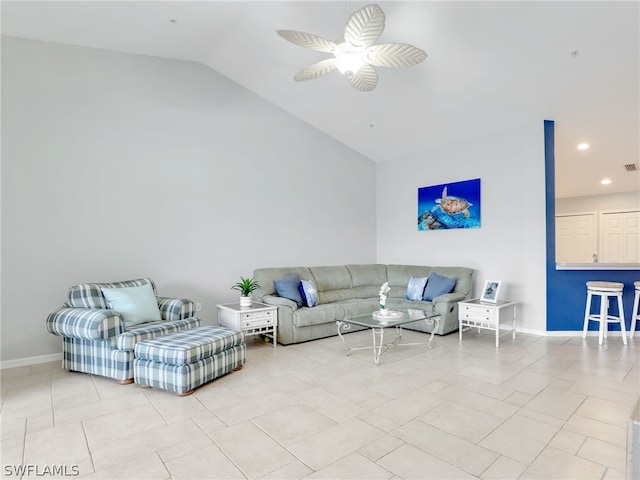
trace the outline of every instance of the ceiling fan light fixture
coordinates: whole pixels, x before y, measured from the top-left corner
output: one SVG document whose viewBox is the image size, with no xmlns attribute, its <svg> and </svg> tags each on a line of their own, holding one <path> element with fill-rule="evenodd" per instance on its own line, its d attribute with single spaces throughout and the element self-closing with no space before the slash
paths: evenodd
<svg viewBox="0 0 640 480">
<path fill-rule="evenodd" d="M 349 76 L 358 72 L 365 62 L 363 57 L 364 49 L 361 47 L 355 47 L 348 43 L 345 42 L 338 45 L 334 52 L 336 68 L 344 75 Z"/>
<path fill-rule="evenodd" d="M 336 69 L 344 75 L 354 89 L 364 92 L 369 92 L 375 89 L 378 81 L 378 75 L 374 67 L 404 67 L 417 64 L 427 58 L 427 54 L 419 48 L 403 43 L 375 43 L 381 35 L 385 25 L 385 14 L 378 5 L 373 4 L 362 7 L 350 16 L 344 29 L 344 41 L 338 44 L 313 34 L 292 30 L 277 30 L 276 33 L 286 40 L 296 45 L 327 53 L 334 56 L 305 67 L 294 76 L 294 80 L 299 82 L 318 78 Z"/>
</svg>

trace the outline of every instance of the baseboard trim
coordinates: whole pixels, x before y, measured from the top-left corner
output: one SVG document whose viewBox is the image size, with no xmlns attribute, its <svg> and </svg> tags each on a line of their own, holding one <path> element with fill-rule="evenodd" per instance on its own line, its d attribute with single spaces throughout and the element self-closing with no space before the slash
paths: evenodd
<svg viewBox="0 0 640 480">
<path fill-rule="evenodd" d="M 559 336 L 582 337 L 582 331 L 549 331 L 551 332 L 546 332 L 545 336 L 550 336 L 554 337 Z M 607 333 L 607 336 L 612 337 L 621 337 L 623 332 L 619 331 L 613 331 L 609 330 Z M 587 337 L 599 337 L 599 331 L 587 331 Z M 627 338 L 630 332 L 626 332 Z"/>
<path fill-rule="evenodd" d="M 31 357 L 27 357 L 19 359 L 9 360 L 0 362 L 0 369 L 4 369 L 20 367 L 35 365 L 45 363 L 62 360 L 62 353 L 58 353 L 54 354 L 51 354 Z"/>
<path fill-rule="evenodd" d="M 566 331 L 543 331 L 524 328 L 516 327 L 516 333 L 530 334 L 548 337 L 582 337 L 582 330 Z M 621 331 L 615 331 L 609 330 L 607 333 L 608 336 L 617 337 L 621 337 Z M 586 333 L 588 337 L 598 337 L 599 333 L 597 330 L 590 330 Z M 626 332 L 628 337 L 629 333 L 630 332 Z"/>
</svg>

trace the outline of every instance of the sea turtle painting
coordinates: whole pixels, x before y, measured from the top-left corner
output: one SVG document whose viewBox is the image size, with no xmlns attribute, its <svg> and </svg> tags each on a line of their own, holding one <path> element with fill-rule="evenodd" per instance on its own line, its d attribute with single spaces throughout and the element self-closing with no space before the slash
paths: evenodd
<svg viewBox="0 0 640 480">
<path fill-rule="evenodd" d="M 419 231 L 454 229 L 465 229 L 480 228 L 480 208 L 481 204 L 480 187 L 480 179 L 473 179 L 463 181 L 418 188 L 418 195 L 417 226 Z M 455 193 L 460 196 L 451 196 L 449 192 Z"/>
<path fill-rule="evenodd" d="M 442 192 L 441 198 L 435 200 L 436 206 L 431 210 L 434 212 L 439 209 L 443 212 L 449 215 L 453 215 L 461 213 L 466 220 L 470 215 L 468 208 L 473 205 L 466 200 L 462 198 L 447 195 L 447 187 L 445 186 Z"/>
</svg>

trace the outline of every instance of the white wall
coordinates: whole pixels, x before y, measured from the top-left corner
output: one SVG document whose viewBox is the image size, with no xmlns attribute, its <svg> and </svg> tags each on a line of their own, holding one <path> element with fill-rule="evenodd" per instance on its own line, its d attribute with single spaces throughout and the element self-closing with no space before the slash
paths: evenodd
<svg viewBox="0 0 640 480">
<path fill-rule="evenodd" d="M 578 213 L 594 211 L 602 211 L 619 209 L 623 210 L 630 209 L 640 209 L 640 192 L 625 192 L 594 196 L 587 196 L 555 199 L 555 210 L 556 214 L 573 213 Z"/>
<path fill-rule="evenodd" d="M 520 302 L 519 325 L 525 331 L 546 332 L 545 275 L 545 170 L 543 121 L 540 120 L 511 130 L 444 148 L 420 153 L 400 161 L 384 163 L 378 166 L 377 195 L 378 262 L 383 263 L 461 266 L 474 268 L 475 295 L 479 294 L 486 278 L 503 281 L 499 297 Z M 417 189 L 424 186 L 435 185 L 481 177 L 481 228 L 465 230 L 417 231 Z"/>
<path fill-rule="evenodd" d="M 2 49 L 2 361 L 61 352 L 60 339 L 45 332 L 47 312 L 63 304 L 69 286 L 86 281 L 110 281 L 149 276 L 156 281 L 160 295 L 188 297 L 203 304 L 203 323 L 214 323 L 216 303 L 234 301 L 238 295 L 228 287 L 260 266 L 317 265 L 375 262 L 375 164 L 206 67 L 198 64 L 4 37 Z"/>
</svg>

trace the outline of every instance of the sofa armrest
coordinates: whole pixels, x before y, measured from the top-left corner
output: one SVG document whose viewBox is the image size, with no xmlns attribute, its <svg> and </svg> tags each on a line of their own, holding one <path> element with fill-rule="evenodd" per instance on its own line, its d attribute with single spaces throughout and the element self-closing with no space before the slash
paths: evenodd
<svg viewBox="0 0 640 480">
<path fill-rule="evenodd" d="M 163 297 L 157 297 L 158 306 L 161 313 L 161 319 L 169 321 L 186 319 L 194 316 L 196 309 L 195 303 L 190 300 L 186 299 Z"/>
<path fill-rule="evenodd" d="M 117 336 L 125 331 L 124 321 L 119 312 L 109 310 L 86 308 L 62 307 L 50 313 L 46 321 L 47 329 L 50 333 L 64 337 L 69 337 L 80 338 L 90 340 L 106 340 L 109 338 Z"/>
<path fill-rule="evenodd" d="M 261 301 L 267 304 L 278 306 L 282 305 L 286 306 L 291 307 L 294 311 L 298 309 L 297 304 L 293 301 L 286 298 L 281 297 L 273 295 L 264 295 Z"/>
<path fill-rule="evenodd" d="M 464 300 L 466 296 L 462 293 L 447 293 L 449 294 L 444 294 L 434 298 L 432 303 L 451 302 L 456 302 Z"/>
</svg>

